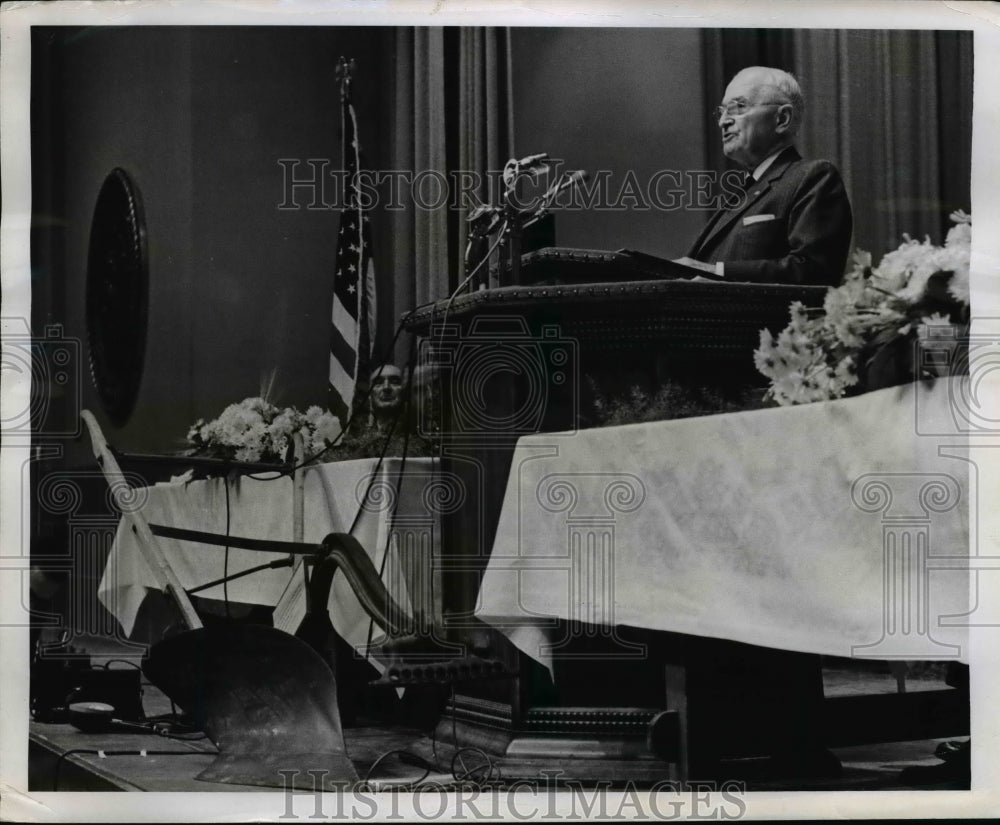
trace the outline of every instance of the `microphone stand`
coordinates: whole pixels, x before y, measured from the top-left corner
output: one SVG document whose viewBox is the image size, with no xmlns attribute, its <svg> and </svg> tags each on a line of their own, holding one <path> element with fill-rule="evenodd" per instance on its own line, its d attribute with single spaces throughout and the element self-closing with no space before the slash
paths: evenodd
<svg viewBox="0 0 1000 825">
<path fill-rule="evenodd" d="M 469 291 L 475 291 L 484 284 L 484 279 L 481 275 L 473 284 L 472 279 L 473 275 L 483 265 L 485 257 L 489 254 L 490 248 L 489 238 L 500 228 L 501 220 L 497 209 L 481 205 L 474 210 L 467 220 L 469 224 L 469 231 L 464 260 L 465 277 L 469 282 Z M 488 284 L 488 272 L 485 280 Z"/>
<path fill-rule="evenodd" d="M 478 288 L 471 284 L 472 276 L 483 262 L 483 258 L 489 246 L 488 238 L 498 232 L 502 233 L 495 244 L 500 250 L 500 259 L 507 258 L 507 278 L 502 277 L 500 286 L 519 285 L 520 279 L 523 231 L 547 215 L 560 193 L 585 181 L 588 177 L 585 171 L 566 172 L 526 209 L 518 208 L 515 197 L 517 184 L 524 176 L 535 176 L 537 165 L 547 163 L 548 154 L 539 154 L 518 161 L 509 160 L 502 175 L 506 186 L 501 198 L 501 205 L 497 207 L 478 206 L 467 219 L 470 227 L 465 256 L 465 272 L 471 290 Z"/>
<path fill-rule="evenodd" d="M 516 188 L 521 179 L 526 176 L 537 178 L 539 166 L 547 166 L 549 157 L 546 152 L 529 156 L 513 163 L 513 173 L 504 177 L 507 186 L 502 197 L 502 213 L 504 217 L 508 260 L 508 284 L 501 285 L 519 285 L 521 281 L 520 277 L 523 230 L 541 217 L 540 210 L 552 191 L 552 187 L 528 209 L 518 209 L 515 202 Z"/>
</svg>

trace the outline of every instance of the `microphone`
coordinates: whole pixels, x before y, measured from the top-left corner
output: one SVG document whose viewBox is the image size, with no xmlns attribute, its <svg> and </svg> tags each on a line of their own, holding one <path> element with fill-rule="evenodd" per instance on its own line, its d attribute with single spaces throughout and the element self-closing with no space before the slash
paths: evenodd
<svg viewBox="0 0 1000 825">
<path fill-rule="evenodd" d="M 547 200 L 555 197 L 564 190 L 575 187 L 589 180 L 589 174 L 584 170 L 576 170 L 568 175 L 553 188 Z"/>
<path fill-rule="evenodd" d="M 550 187 L 540 201 L 537 207 L 524 213 L 529 215 L 528 221 L 523 225 L 528 226 L 545 216 L 553 205 L 556 198 L 561 192 L 575 187 L 589 179 L 589 174 L 584 170 L 577 170 L 568 174 L 557 183 Z"/>
<path fill-rule="evenodd" d="M 527 156 L 517 161 L 517 165 L 522 168 L 537 166 L 548 160 L 549 156 L 548 153 L 541 153 Z"/>
<path fill-rule="evenodd" d="M 517 161 L 517 166 L 519 173 L 528 176 L 532 181 L 536 181 L 543 176 L 548 174 L 548 170 L 549 156 L 547 152 L 527 156 Z"/>
</svg>

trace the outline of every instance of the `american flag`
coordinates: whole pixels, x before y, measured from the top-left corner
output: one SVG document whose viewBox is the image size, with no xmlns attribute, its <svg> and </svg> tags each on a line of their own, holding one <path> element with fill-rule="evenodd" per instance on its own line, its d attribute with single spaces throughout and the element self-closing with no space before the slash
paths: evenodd
<svg viewBox="0 0 1000 825">
<path fill-rule="evenodd" d="M 370 220 L 361 204 L 356 176 L 361 163 L 355 112 L 349 96 L 349 83 L 342 95 L 343 153 L 347 196 L 345 208 L 341 211 L 335 270 L 329 378 L 329 407 L 345 428 L 354 406 L 364 395 L 368 386 L 374 341 L 376 305 L 374 262 L 372 254 Z"/>
</svg>

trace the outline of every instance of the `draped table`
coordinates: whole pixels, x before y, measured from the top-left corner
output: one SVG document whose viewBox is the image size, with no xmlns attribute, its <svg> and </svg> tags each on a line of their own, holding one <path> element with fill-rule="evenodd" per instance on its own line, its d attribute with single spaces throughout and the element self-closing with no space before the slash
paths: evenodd
<svg viewBox="0 0 1000 825">
<path fill-rule="evenodd" d="M 319 543 L 330 532 L 352 532 L 366 550 L 376 568 L 383 571 L 383 583 L 404 609 L 419 587 L 421 599 L 435 598 L 435 582 L 426 575 L 439 544 L 438 513 L 453 492 L 430 459 L 386 459 L 379 468 L 374 458 L 307 466 L 303 476 L 304 542 Z M 272 480 L 243 476 L 227 483 L 223 478 L 156 485 L 135 490 L 135 504 L 149 523 L 223 534 L 241 537 L 289 541 L 293 539 L 292 481 L 287 476 Z M 142 601 L 156 582 L 137 544 L 138 538 L 122 523 L 119 527 L 98 591 L 100 600 L 121 624 L 126 634 L 131 634 Z M 229 549 L 227 563 L 224 548 L 160 538 L 159 543 L 184 588 L 191 588 L 233 573 L 282 558 L 285 554 Z M 294 577 L 288 567 L 258 572 L 200 592 L 201 596 L 240 604 L 274 606 L 281 602 L 286 626 L 305 614 L 305 592 L 300 588 L 289 598 L 281 599 Z M 333 579 L 328 606 L 333 627 L 352 646 L 362 651 L 369 642 L 370 620 L 342 573 Z"/>
<path fill-rule="evenodd" d="M 620 625 L 726 639 L 767 647 L 839 656 L 967 660 L 970 533 L 970 468 L 967 438 L 955 433 L 954 415 L 959 379 L 942 379 L 825 403 L 588 430 L 570 434 L 524 436 L 517 442 L 490 561 L 483 579 L 476 616 L 503 631 L 520 650 L 551 668 L 564 643 L 553 634 L 569 620 L 611 633 Z"/>
</svg>

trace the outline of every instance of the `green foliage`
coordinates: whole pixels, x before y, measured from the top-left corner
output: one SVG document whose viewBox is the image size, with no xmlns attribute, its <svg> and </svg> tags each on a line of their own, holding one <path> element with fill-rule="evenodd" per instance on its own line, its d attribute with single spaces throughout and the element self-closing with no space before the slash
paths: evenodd
<svg viewBox="0 0 1000 825">
<path fill-rule="evenodd" d="M 610 395 L 604 393 L 593 378 L 588 376 L 587 382 L 592 394 L 592 426 L 603 427 L 742 411 L 764 407 L 761 392 L 749 388 L 739 397 L 731 398 L 712 388 L 665 380 L 653 393 L 634 384 L 626 393 Z"/>
<path fill-rule="evenodd" d="M 348 432 L 318 459 L 322 462 L 329 462 L 374 457 L 381 455 L 392 456 L 429 457 L 436 455 L 435 442 L 418 434 L 410 431 L 408 439 L 405 433 L 395 432 L 389 437 L 388 433 L 382 432 L 373 426 L 365 426 L 360 428 L 350 427 Z"/>
</svg>

